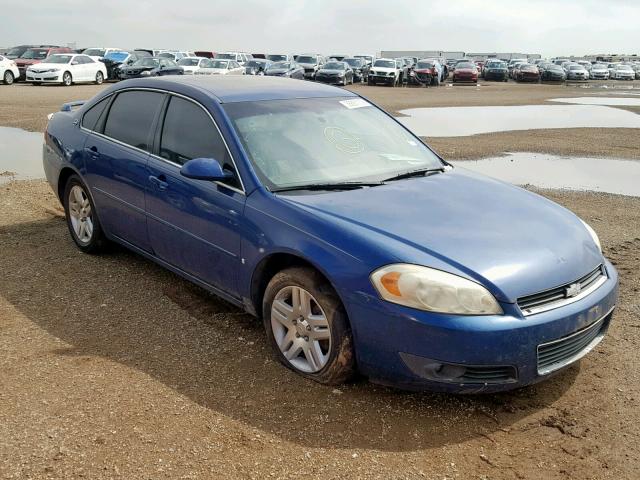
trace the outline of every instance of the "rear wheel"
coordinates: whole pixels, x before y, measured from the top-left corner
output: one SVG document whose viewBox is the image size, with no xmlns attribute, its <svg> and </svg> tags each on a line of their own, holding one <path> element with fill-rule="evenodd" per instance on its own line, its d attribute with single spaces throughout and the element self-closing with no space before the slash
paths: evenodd
<svg viewBox="0 0 640 480">
<path fill-rule="evenodd" d="M 65 86 L 71 86 L 72 84 L 72 77 L 70 72 L 65 72 L 63 75 L 63 79 L 62 79 L 64 87 Z"/>
<path fill-rule="evenodd" d="M 352 377 L 355 371 L 355 360 L 350 326 L 342 304 L 332 288 L 318 272 L 312 269 L 303 267 L 295 267 L 281 271 L 272 278 L 266 289 L 263 302 L 263 319 L 266 332 L 274 353 L 280 362 L 297 373 L 321 383 L 333 385 L 342 383 Z"/>
<path fill-rule="evenodd" d="M 10 70 L 6 70 L 3 77 L 3 83 L 7 85 L 9 85 L 13 84 L 15 79 L 13 74 Z"/>
<path fill-rule="evenodd" d="M 64 208 L 68 227 L 72 238 L 80 250 L 86 253 L 98 253 L 102 251 L 106 248 L 107 242 L 98 219 L 95 208 L 86 187 L 77 175 L 72 175 L 67 182 L 63 199 Z"/>
<path fill-rule="evenodd" d="M 96 73 L 95 83 L 99 85 L 103 83 L 104 79 L 104 77 L 103 73 L 99 71 L 99 72 Z"/>
</svg>

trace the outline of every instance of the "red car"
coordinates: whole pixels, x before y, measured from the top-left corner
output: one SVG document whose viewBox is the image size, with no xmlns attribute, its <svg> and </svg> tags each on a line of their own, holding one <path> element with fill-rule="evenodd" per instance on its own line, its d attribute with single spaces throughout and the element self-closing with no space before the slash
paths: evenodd
<svg viewBox="0 0 640 480">
<path fill-rule="evenodd" d="M 475 64 L 470 62 L 459 62 L 455 67 L 453 74 L 453 83 L 462 82 L 478 83 L 478 70 Z"/>
<path fill-rule="evenodd" d="M 440 86 L 440 77 L 438 69 L 434 61 L 428 60 L 419 60 L 414 68 L 409 75 L 409 83 L 416 84 L 427 86 L 429 85 Z"/>
<path fill-rule="evenodd" d="M 26 78 L 26 69 L 30 66 L 41 62 L 51 55 L 59 53 L 73 53 L 72 49 L 65 47 L 57 47 L 38 47 L 30 48 L 23 53 L 20 57 L 15 60 L 20 73 L 19 80 L 24 81 Z"/>
<path fill-rule="evenodd" d="M 194 52 L 196 56 L 201 57 L 212 59 L 215 57 L 215 52 L 209 51 L 196 51 Z"/>
<path fill-rule="evenodd" d="M 539 70 L 537 66 L 532 64 L 522 64 L 518 69 L 515 74 L 515 78 L 517 82 L 531 81 L 532 82 L 540 82 L 540 74 Z"/>
</svg>

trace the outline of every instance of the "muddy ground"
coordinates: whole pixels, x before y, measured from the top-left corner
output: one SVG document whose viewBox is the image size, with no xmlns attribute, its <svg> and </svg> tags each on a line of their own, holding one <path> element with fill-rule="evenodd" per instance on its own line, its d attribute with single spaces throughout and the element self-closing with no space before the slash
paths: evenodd
<svg viewBox="0 0 640 480">
<path fill-rule="evenodd" d="M 640 372 L 640 298 L 640 198 L 573 192 L 540 192 L 576 212 L 598 230 L 607 256 L 617 265 L 621 275 L 621 299 L 607 338 L 584 361 L 542 384 L 501 395 L 465 396 L 406 393 L 369 384 L 362 379 L 338 389 L 321 386 L 298 377 L 272 360 L 259 322 L 142 258 L 120 249 L 99 257 L 80 254 L 70 240 L 57 201 L 44 181 L 0 184 L 0 478 L 272 478 L 583 479 L 637 479 L 640 468 Z M 0 126 L 25 118 L 24 128 L 39 129 L 44 124 L 39 117 L 64 101 L 90 96 L 98 87 L 18 87 L 0 88 Z M 390 111 L 407 107 L 403 91 L 396 106 L 385 89 L 372 88 Z M 517 140 L 506 135 L 495 140 L 503 151 L 518 150 Z M 14 116 L 6 117 L 5 100 L 16 93 L 29 92 L 14 102 Z M 440 102 L 438 95 L 452 96 L 445 87 L 423 93 Z M 577 137 L 589 142 L 592 129 L 576 129 Z M 469 139 L 451 139 L 451 148 L 462 149 Z"/>
</svg>

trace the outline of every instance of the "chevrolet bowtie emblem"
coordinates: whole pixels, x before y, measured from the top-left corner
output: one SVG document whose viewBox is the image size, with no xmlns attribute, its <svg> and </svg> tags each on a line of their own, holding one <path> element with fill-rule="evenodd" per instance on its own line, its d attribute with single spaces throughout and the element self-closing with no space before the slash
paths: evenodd
<svg viewBox="0 0 640 480">
<path fill-rule="evenodd" d="M 574 297 L 581 293 L 581 286 L 579 283 L 575 283 L 570 285 L 565 289 L 565 296 L 568 298 Z"/>
</svg>

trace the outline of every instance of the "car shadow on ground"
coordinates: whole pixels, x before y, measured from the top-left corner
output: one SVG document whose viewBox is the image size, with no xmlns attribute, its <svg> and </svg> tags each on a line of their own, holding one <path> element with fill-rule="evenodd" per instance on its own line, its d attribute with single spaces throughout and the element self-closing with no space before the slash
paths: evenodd
<svg viewBox="0 0 640 480">
<path fill-rule="evenodd" d="M 258 429 L 304 447 L 363 448 L 391 451 L 417 450 L 461 442 L 477 436 L 488 436 L 532 415 L 556 401 L 574 381 L 579 369 L 574 367 L 542 384 L 503 394 L 467 396 L 403 392 L 371 384 L 362 378 L 338 389 L 317 384 L 294 374 L 273 360 L 260 322 L 173 274 L 138 256 L 118 248 L 105 255 L 93 256 L 80 253 L 71 242 L 63 219 L 53 219 L 0 227 L 0 262 L 3 272 L 0 282 L 0 295 L 31 321 L 69 346 L 47 353 L 65 356 L 99 356 L 142 372 L 202 406 Z"/>
</svg>

